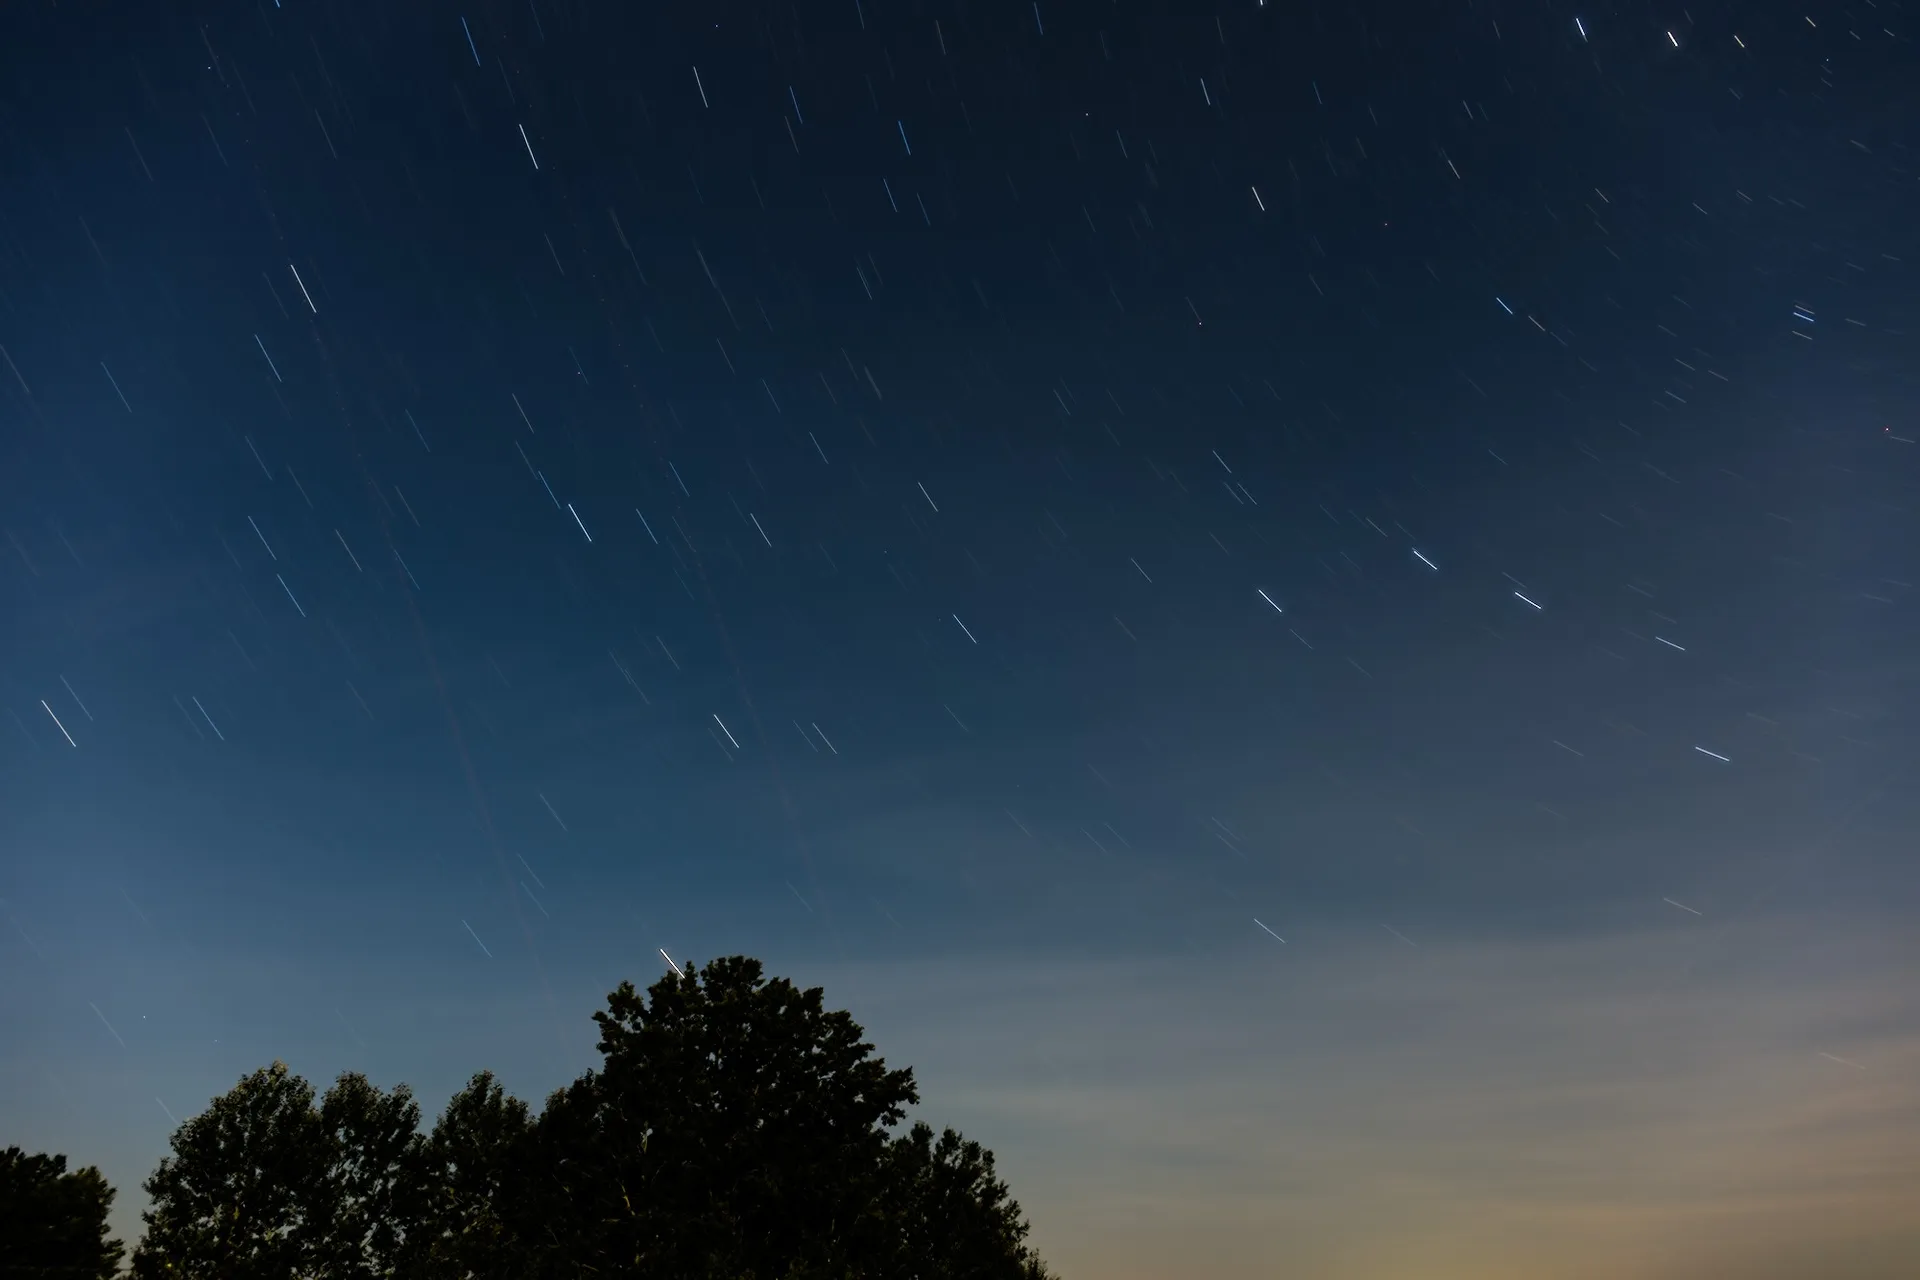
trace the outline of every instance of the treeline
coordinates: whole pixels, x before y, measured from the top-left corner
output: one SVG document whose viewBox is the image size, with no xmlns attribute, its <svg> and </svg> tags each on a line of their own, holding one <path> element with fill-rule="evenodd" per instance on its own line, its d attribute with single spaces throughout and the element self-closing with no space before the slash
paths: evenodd
<svg viewBox="0 0 1920 1280">
<path fill-rule="evenodd" d="M 596 1015 L 602 1064 L 553 1094 L 537 1115 L 483 1071 L 451 1099 L 429 1131 L 407 1087 L 383 1091 L 355 1072 L 343 1075 L 322 1095 L 280 1062 L 249 1075 L 174 1133 L 169 1154 L 143 1186 L 152 1200 L 130 1262 L 135 1280 L 544 1280 L 614 1277 L 668 1280 L 1052 1280 L 1025 1240 L 1029 1227 L 981 1145 L 921 1123 L 895 1131 L 918 1094 L 910 1068 L 889 1070 L 847 1012 L 824 1010 L 821 991 L 765 978 L 759 961 L 732 956 L 665 976 L 643 994 L 623 983 Z M 91 1168 L 68 1174 L 63 1157 L 29 1156 L 13 1147 L 0 1164 L 0 1280 L 95 1280 L 114 1275 L 126 1250 L 106 1232 L 114 1190 Z"/>
</svg>

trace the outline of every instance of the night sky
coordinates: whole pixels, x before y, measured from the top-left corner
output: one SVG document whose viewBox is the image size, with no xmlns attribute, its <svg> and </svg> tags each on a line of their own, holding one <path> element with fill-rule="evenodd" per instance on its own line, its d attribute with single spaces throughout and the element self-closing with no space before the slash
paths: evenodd
<svg viewBox="0 0 1920 1280">
<path fill-rule="evenodd" d="M 322 1085 L 344 1069 L 415 1087 L 429 1115 L 482 1067 L 533 1102 L 595 1063 L 590 1015 L 617 982 L 743 952 L 850 1009 L 891 1063 L 916 1067 L 926 1115 L 992 1147 L 1047 1259 L 1069 1277 L 1911 1277 L 1920 1193 L 1920 732 L 1920 388 L 1920 61 L 1901 5 L 1129 4 L 959 0 L 669 5 L 556 0 L 33 3 L 0 11 L 0 1105 L 7 1140 L 102 1166 L 128 1236 L 174 1124 L 274 1057 Z"/>
</svg>

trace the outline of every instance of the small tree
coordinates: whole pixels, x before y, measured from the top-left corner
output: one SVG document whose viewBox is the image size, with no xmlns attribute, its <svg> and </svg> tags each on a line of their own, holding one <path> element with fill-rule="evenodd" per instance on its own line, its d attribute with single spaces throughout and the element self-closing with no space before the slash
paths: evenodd
<svg viewBox="0 0 1920 1280">
<path fill-rule="evenodd" d="M 96 1168 L 90 1166 L 68 1173 L 66 1155 L 28 1154 L 16 1146 L 0 1152 L 0 1280 L 105 1280 L 116 1275 L 125 1250 L 122 1242 L 108 1237 L 107 1218 L 116 1193 Z"/>
<path fill-rule="evenodd" d="M 993 1153 L 946 1127 L 936 1142 L 931 1127 L 922 1121 L 889 1143 L 883 1187 L 899 1256 L 895 1274 L 925 1280 L 1048 1280 L 1049 1274 L 1037 1255 L 1023 1244 L 1030 1228 L 1004 1182 L 995 1177 Z"/>
</svg>

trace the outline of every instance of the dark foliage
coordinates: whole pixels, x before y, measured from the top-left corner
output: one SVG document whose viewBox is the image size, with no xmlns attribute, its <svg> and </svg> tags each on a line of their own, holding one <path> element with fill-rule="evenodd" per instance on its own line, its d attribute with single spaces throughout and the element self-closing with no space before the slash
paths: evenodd
<svg viewBox="0 0 1920 1280">
<path fill-rule="evenodd" d="M 508 1096 L 490 1074 L 482 1072 L 451 1099 L 422 1148 L 422 1193 L 417 1201 L 418 1219 L 406 1247 L 406 1260 L 399 1274 L 414 1280 L 458 1280 L 525 1275 L 526 1248 L 519 1235 L 530 1229 L 526 1193 L 530 1182 L 532 1121 L 525 1103 Z"/>
<path fill-rule="evenodd" d="M 881 1180 L 896 1268 L 892 1274 L 926 1280 L 1043 1280 L 1047 1273 L 1037 1257 L 1020 1245 L 1028 1228 L 1006 1185 L 995 1177 L 992 1153 L 947 1127 L 935 1141 L 930 1125 L 918 1123 L 890 1144 Z"/>
<path fill-rule="evenodd" d="M 824 1012 L 819 989 L 801 992 L 784 980 L 765 981 L 757 961 L 735 958 L 713 962 L 703 974 L 665 977 L 644 998 L 624 984 L 597 1016 L 604 1065 L 555 1095 L 536 1129 L 557 1170 L 551 1199 L 574 1208 L 566 1254 L 605 1266 L 618 1261 L 657 1274 L 776 1278 L 795 1274 L 842 1275 L 879 1248 L 878 1183 L 887 1145 L 885 1132 L 917 1098 L 910 1070 L 888 1071 L 845 1012 Z"/>
<path fill-rule="evenodd" d="M 352 1280 L 393 1275 L 420 1198 L 418 1111 L 404 1086 L 386 1095 L 356 1074 L 343 1075 L 316 1107 L 313 1087 L 278 1062 L 249 1076 L 174 1133 L 171 1154 L 145 1184 L 152 1203 L 142 1216 L 148 1230 L 132 1256 L 136 1280 L 183 1276 L 195 1280 L 288 1280 L 292 1276 Z"/>
<path fill-rule="evenodd" d="M 910 1069 L 889 1070 L 848 1014 L 824 1009 L 821 991 L 765 978 L 758 961 L 735 956 L 662 978 L 643 995 L 624 983 L 596 1015 L 602 1064 L 551 1096 L 538 1118 L 483 1072 L 451 1100 L 429 1135 L 418 1133 L 419 1112 L 404 1086 L 385 1094 L 358 1075 L 343 1075 L 316 1105 L 313 1088 L 279 1064 L 250 1076 L 175 1133 L 173 1152 L 149 1181 L 148 1233 L 133 1256 L 138 1280 L 555 1280 L 585 1276 L 672 1280 L 1044 1280 L 1047 1272 L 1023 1242 L 1028 1228 L 981 1145 L 921 1124 L 891 1134 L 918 1098 Z"/>
<path fill-rule="evenodd" d="M 0 1152 L 0 1280 L 100 1280 L 115 1275 L 125 1250 L 121 1242 L 108 1238 L 107 1217 L 116 1194 L 95 1167 L 68 1172 L 65 1155 L 28 1154 L 14 1146 Z"/>
</svg>

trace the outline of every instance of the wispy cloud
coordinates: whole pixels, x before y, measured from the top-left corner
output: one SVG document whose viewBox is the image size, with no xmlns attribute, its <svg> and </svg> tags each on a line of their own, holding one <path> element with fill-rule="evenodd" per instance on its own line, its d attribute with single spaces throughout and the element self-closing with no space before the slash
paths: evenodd
<svg viewBox="0 0 1920 1280">
<path fill-rule="evenodd" d="M 1417 951 L 1360 931 L 1289 933 L 1290 946 L 1227 948 L 1207 960 L 1029 965 L 987 957 L 820 978 L 854 1005 L 893 1059 L 917 1062 L 930 1114 L 975 1132 L 996 1149 L 1049 1250 L 1080 1272 L 1114 1277 L 1271 1275 L 1358 1276 L 1889 1276 L 1901 1248 L 1920 1244 L 1911 1221 L 1920 1183 L 1920 966 L 1913 943 L 1853 919 L 1776 916 L 1717 937 L 1701 929 L 1617 929 L 1563 938 L 1426 939 Z"/>
</svg>

